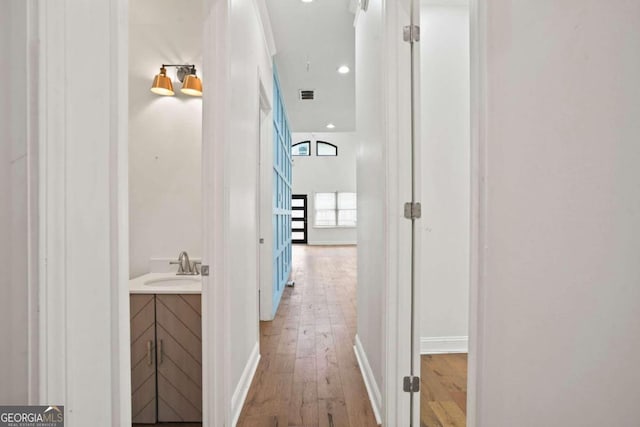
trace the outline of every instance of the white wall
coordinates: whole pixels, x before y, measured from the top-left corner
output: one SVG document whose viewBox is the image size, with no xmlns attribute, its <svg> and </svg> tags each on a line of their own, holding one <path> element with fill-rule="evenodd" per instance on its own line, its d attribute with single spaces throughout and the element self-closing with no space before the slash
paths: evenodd
<svg viewBox="0 0 640 427">
<path fill-rule="evenodd" d="M 479 304 L 478 367 L 478 427 L 535 426 L 629 426 L 638 424 L 640 329 L 640 156 L 640 2 L 623 0 L 602 1 L 590 0 L 514 2 L 509 0 L 493 0 L 480 4 L 479 32 L 487 37 L 480 43 L 481 73 L 478 80 L 481 109 L 478 159 L 481 168 L 479 224 Z"/>
<path fill-rule="evenodd" d="M 260 129 L 260 81 L 264 88 L 263 93 L 268 104 L 273 105 L 272 40 L 262 26 L 269 28 L 264 0 L 236 0 L 232 1 L 208 0 L 205 4 L 204 60 L 205 64 L 205 78 L 210 78 L 212 90 L 204 93 L 203 156 L 209 167 L 203 168 L 204 184 L 205 231 L 204 248 L 205 261 L 211 264 L 211 275 L 202 282 L 209 285 L 203 291 L 203 343 L 207 349 L 204 355 L 208 362 L 203 364 L 204 383 L 211 385 L 203 390 L 205 422 L 214 425 L 234 425 L 241 409 L 259 358 L 258 311 L 258 277 L 263 273 L 258 271 L 258 221 L 259 189 L 258 163 L 260 134 L 269 135 L 274 131 L 268 117 L 261 122 L 271 129 Z M 270 162 L 261 169 L 272 173 L 273 151 L 270 151 Z M 271 220 L 273 209 L 268 206 L 262 214 Z M 265 187 L 271 192 L 270 180 Z M 265 138 L 269 145 L 272 138 Z"/>
<path fill-rule="evenodd" d="M 421 193 L 418 198 L 423 205 L 423 214 L 417 225 L 422 250 L 419 265 L 422 270 L 418 311 L 420 320 L 421 353 L 431 353 L 467 350 L 468 321 L 470 211 L 470 111 L 469 8 L 465 4 L 451 6 L 433 5 L 428 0 L 421 3 L 421 40 L 419 44 L 421 59 L 421 144 L 420 151 L 421 177 Z"/>
<path fill-rule="evenodd" d="M 357 161 L 358 215 L 358 226 L 357 230 L 358 246 L 357 333 L 375 380 L 379 387 L 383 387 L 383 339 L 384 319 L 382 315 L 386 272 L 385 241 L 386 220 L 384 215 L 386 198 L 386 176 L 384 111 L 379 91 L 383 83 L 382 69 L 384 30 L 382 15 L 382 5 L 380 1 L 371 1 L 368 12 L 360 14 L 356 31 L 356 76 L 357 134 L 360 144 Z"/>
<path fill-rule="evenodd" d="M 356 157 L 359 146 L 356 133 L 292 133 L 292 143 L 311 140 L 311 156 L 293 156 L 293 175 L 292 180 L 293 194 L 306 194 L 308 202 L 308 244 L 312 245 L 317 244 L 355 244 L 357 240 L 357 229 L 353 227 L 330 228 L 314 227 L 315 192 L 357 192 L 356 179 Z M 338 157 L 316 156 L 316 140 L 325 141 L 338 146 Z"/>
<path fill-rule="evenodd" d="M 273 82 L 271 57 L 265 39 L 258 10 L 254 0 L 235 0 L 231 2 L 229 47 L 230 55 L 230 93 L 231 99 L 228 123 L 229 129 L 227 136 L 228 145 L 226 149 L 227 183 L 225 198 L 228 202 L 228 214 L 227 235 L 228 239 L 227 256 L 229 261 L 230 305 L 230 322 L 233 326 L 230 339 L 231 363 L 231 390 L 236 391 L 241 382 L 243 373 L 258 342 L 258 224 L 257 211 L 259 181 L 257 176 L 258 146 L 260 135 L 259 116 L 260 106 L 260 80 L 264 86 L 266 95 L 272 106 Z M 271 171 L 272 163 L 264 163 L 263 167 Z M 261 213 L 271 218 L 272 210 Z M 237 404 L 242 406 L 242 402 L 231 402 Z M 269 126 L 268 120 L 264 125 Z"/>
<path fill-rule="evenodd" d="M 0 277 L 0 337 L 3 343 L 0 347 L 0 404 L 24 404 L 28 403 L 29 367 L 29 324 L 30 318 L 28 286 L 28 200 L 27 169 L 29 161 L 27 154 L 27 61 L 26 2 L 11 0 L 3 3 L 3 12 L 0 17 L 0 78 L 5 84 L 5 90 L 0 102 L 0 242 L 0 258 L 2 262 Z"/>
<path fill-rule="evenodd" d="M 202 2 L 197 0 L 131 0 L 129 28 L 129 105 L 130 235 L 130 276 L 135 277 L 148 272 L 149 258 L 176 258 L 181 250 L 187 250 L 191 258 L 202 257 L 202 209 L 201 180 L 202 99 L 179 93 L 180 83 L 175 77 L 175 68 L 168 68 L 168 74 L 174 77 L 175 97 L 158 96 L 150 92 L 151 82 L 162 64 L 195 64 L 200 76 L 202 71 Z M 205 91 L 208 83 L 203 78 L 203 84 Z"/>
</svg>

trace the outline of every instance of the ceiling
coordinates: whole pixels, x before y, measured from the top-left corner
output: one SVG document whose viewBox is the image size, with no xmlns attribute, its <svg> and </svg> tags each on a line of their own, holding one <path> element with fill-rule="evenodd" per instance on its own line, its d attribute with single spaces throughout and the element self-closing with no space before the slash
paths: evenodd
<svg viewBox="0 0 640 427">
<path fill-rule="evenodd" d="M 355 130 L 355 30 L 353 24 L 354 16 L 349 10 L 349 0 L 314 0 L 308 3 L 298 0 L 266 0 L 276 46 L 275 62 L 278 72 L 291 129 L 295 132 L 342 132 Z M 299 91 L 308 89 L 315 90 L 315 100 L 300 100 Z M 342 65 L 347 65 L 350 69 L 349 74 L 339 74 L 336 69 Z M 335 124 L 335 129 L 326 129 L 329 123 Z"/>
</svg>

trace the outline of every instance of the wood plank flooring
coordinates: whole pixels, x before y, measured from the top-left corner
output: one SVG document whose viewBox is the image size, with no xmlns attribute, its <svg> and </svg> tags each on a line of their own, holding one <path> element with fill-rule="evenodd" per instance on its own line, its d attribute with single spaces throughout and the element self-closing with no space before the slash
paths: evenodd
<svg viewBox="0 0 640 427">
<path fill-rule="evenodd" d="M 157 424 L 132 424 L 133 427 L 202 427 L 202 423 L 159 423 Z"/>
<path fill-rule="evenodd" d="M 356 247 L 316 247 L 294 246 L 292 278 L 297 282 L 294 288 L 286 288 L 275 321 L 261 323 L 261 360 L 238 423 L 239 427 L 285 427 L 289 426 L 346 427 L 372 427 L 376 424 L 353 350 L 353 341 L 356 330 Z M 464 427 L 466 423 L 466 398 L 467 354 L 421 356 L 421 427 Z M 200 427 L 202 424 L 175 424 L 181 427 Z"/>
<path fill-rule="evenodd" d="M 466 427 L 467 369 L 467 354 L 447 354 L 445 355 L 421 355 L 421 427 Z"/>
<path fill-rule="evenodd" d="M 283 427 L 287 426 L 312 427 L 368 427 L 377 426 L 353 349 L 356 326 L 356 246 L 334 247 L 294 246 L 292 276 L 296 287 L 286 288 L 275 319 L 270 322 L 261 322 L 261 360 L 247 397 L 238 425 L 242 427 Z"/>
</svg>

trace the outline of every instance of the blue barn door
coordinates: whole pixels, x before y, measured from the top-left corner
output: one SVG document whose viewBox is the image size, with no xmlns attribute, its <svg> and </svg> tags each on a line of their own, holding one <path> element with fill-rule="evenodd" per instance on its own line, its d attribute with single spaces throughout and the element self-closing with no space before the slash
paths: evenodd
<svg viewBox="0 0 640 427">
<path fill-rule="evenodd" d="M 273 113 L 274 131 L 273 146 L 274 150 L 273 173 L 273 229 L 274 233 L 273 264 L 273 316 L 275 316 L 284 288 L 288 280 L 291 269 L 291 243 L 291 197 L 292 193 L 291 178 L 292 170 L 291 147 L 291 135 L 277 72 L 274 66 L 274 82 Z"/>
</svg>

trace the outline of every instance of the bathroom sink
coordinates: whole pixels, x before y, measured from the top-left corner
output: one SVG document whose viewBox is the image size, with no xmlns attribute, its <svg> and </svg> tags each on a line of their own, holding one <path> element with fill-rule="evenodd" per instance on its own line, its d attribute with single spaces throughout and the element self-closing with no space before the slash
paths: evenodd
<svg viewBox="0 0 640 427">
<path fill-rule="evenodd" d="M 198 275 L 192 276 L 178 276 L 174 273 L 148 273 L 138 277 L 129 280 L 129 291 L 133 294 L 200 294 L 202 291 L 202 277 Z"/>
<path fill-rule="evenodd" d="M 164 287 L 186 286 L 190 285 L 199 284 L 201 281 L 200 277 L 182 276 L 176 276 L 172 277 L 167 277 L 154 279 L 143 282 L 145 286 Z"/>
</svg>

